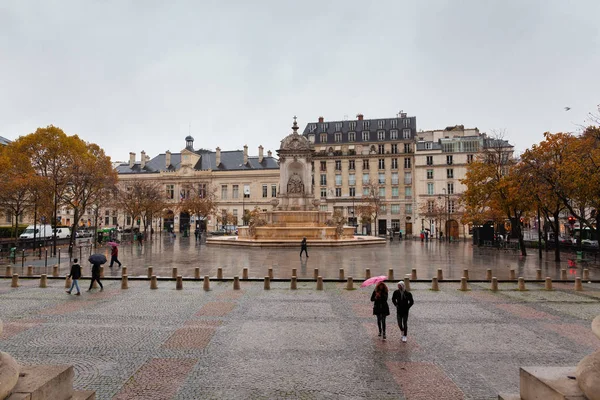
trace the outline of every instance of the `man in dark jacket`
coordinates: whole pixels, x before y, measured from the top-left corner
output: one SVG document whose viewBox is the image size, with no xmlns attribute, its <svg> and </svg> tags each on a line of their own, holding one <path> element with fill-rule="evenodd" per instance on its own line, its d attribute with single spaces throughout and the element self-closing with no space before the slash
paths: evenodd
<svg viewBox="0 0 600 400">
<path fill-rule="evenodd" d="M 301 244 L 301 248 L 300 257 L 302 257 L 302 253 L 305 252 L 307 258 L 308 258 L 307 245 L 307 241 L 305 236 L 302 240 Z"/>
<path fill-rule="evenodd" d="M 407 342 L 407 322 L 409 310 L 414 303 L 412 294 L 405 290 L 405 285 L 403 281 L 398 282 L 398 290 L 395 290 L 392 297 L 392 303 L 396 306 L 397 310 L 397 314 L 398 324 L 400 329 L 403 333 L 402 342 Z"/>
<path fill-rule="evenodd" d="M 79 264 L 78 265 L 78 260 L 79 259 L 75 258 L 74 263 L 71 268 L 70 273 L 68 277 L 72 279 L 72 284 L 69 290 L 65 291 L 70 295 L 74 287 L 78 290 L 77 291 L 76 295 L 80 295 L 80 289 L 78 283 L 78 281 L 81 277 L 81 268 Z"/>
</svg>

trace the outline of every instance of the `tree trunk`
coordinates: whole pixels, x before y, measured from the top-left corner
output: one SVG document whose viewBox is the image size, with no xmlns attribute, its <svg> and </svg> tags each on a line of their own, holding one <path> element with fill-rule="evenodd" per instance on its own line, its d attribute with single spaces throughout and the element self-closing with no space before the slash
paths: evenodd
<svg viewBox="0 0 600 400">
<path fill-rule="evenodd" d="M 560 249 L 559 234 L 560 230 L 559 213 L 557 212 L 553 214 L 554 220 L 552 224 L 554 232 L 555 232 L 554 238 L 555 254 L 555 261 L 559 262 L 560 260 Z"/>
</svg>

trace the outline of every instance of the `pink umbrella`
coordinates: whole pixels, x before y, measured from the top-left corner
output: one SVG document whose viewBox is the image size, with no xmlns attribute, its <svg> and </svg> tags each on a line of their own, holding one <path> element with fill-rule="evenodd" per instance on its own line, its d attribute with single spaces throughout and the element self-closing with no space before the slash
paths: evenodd
<svg viewBox="0 0 600 400">
<path fill-rule="evenodd" d="M 384 281 L 388 278 L 385 276 L 375 276 L 377 277 L 372 277 L 366 280 L 362 283 L 360 287 L 364 287 L 379 283 L 380 282 Z"/>
<path fill-rule="evenodd" d="M 115 247 L 119 246 L 119 244 L 115 242 L 107 242 L 106 244 L 110 246 L 114 246 Z"/>
</svg>

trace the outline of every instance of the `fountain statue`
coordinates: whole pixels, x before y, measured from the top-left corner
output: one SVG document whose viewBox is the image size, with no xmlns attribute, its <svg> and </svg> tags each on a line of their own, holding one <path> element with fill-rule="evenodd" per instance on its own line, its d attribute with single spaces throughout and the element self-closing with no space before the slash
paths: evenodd
<svg viewBox="0 0 600 400">
<path fill-rule="evenodd" d="M 0 352 L 0 400 L 6 399 L 11 393 L 17 382 L 19 378 L 19 366 L 15 360 L 11 356 L 4 352 Z M 1 319 L 0 322 L 0 334 L 2 334 L 3 327 Z"/>
<path fill-rule="evenodd" d="M 587 356 L 578 363 L 576 370 L 576 377 L 578 385 L 582 392 L 586 395 L 589 400 L 600 400 L 600 350 L 597 351 Z M 600 314 L 592 322 L 592 331 L 600 340 Z"/>
</svg>

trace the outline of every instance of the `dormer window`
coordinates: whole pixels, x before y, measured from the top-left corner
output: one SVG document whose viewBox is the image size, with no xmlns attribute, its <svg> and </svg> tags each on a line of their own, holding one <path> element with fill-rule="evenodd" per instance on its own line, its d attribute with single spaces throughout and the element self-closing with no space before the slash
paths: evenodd
<svg viewBox="0 0 600 400">
<path fill-rule="evenodd" d="M 394 120 L 390 120 L 391 126 L 391 128 L 397 128 L 397 120 L 393 119 Z"/>
<path fill-rule="evenodd" d="M 363 121 L 363 129 L 368 130 L 370 126 L 370 121 Z"/>
<path fill-rule="evenodd" d="M 385 127 L 385 120 L 382 120 L 378 121 L 378 129 L 384 129 Z"/>
<path fill-rule="evenodd" d="M 327 133 L 321 133 L 320 136 L 320 142 L 322 143 L 326 143 L 327 141 Z"/>
<path fill-rule="evenodd" d="M 335 126 L 336 132 L 341 132 L 342 130 L 342 124 L 343 126 L 342 122 L 336 122 Z"/>
<path fill-rule="evenodd" d="M 309 127 L 309 132 L 312 133 L 316 130 L 317 126 L 316 124 L 310 124 Z"/>
<path fill-rule="evenodd" d="M 315 135 L 313 134 L 309 134 L 308 136 L 308 140 L 312 143 L 314 144 L 315 142 Z"/>
<path fill-rule="evenodd" d="M 349 124 L 349 129 L 353 131 L 354 130 L 356 129 L 356 123 L 355 121 L 351 121 Z"/>
</svg>

